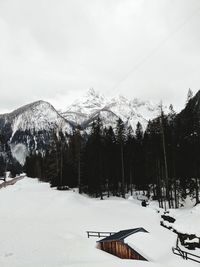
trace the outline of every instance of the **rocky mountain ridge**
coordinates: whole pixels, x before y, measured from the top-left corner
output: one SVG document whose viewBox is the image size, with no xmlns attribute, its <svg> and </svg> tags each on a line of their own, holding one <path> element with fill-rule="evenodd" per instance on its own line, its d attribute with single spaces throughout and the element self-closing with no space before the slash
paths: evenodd
<svg viewBox="0 0 200 267">
<path fill-rule="evenodd" d="M 21 107 L 17 109 L 10 113 L 0 115 L 0 155 L 4 157 L 4 159 L 6 154 L 9 160 L 14 157 L 20 162 L 25 162 L 24 157 L 31 152 L 37 153 L 39 152 L 43 153 L 48 147 L 53 138 L 53 134 L 59 131 L 63 132 L 63 134 L 70 134 L 72 131 L 72 125 L 64 118 L 58 113 L 52 105 L 44 101 L 40 100 Z"/>
<path fill-rule="evenodd" d="M 85 128 L 89 127 L 91 122 L 99 116 L 102 120 L 104 126 L 111 126 L 115 128 L 117 119 L 121 118 L 126 125 L 131 127 L 134 131 L 138 122 L 142 124 L 144 130 L 145 130 L 149 120 L 150 120 L 158 116 L 160 112 L 159 104 L 154 104 L 149 101 L 142 101 L 136 98 L 130 100 L 123 96 L 119 96 L 112 98 L 107 98 L 94 90 L 90 88 L 84 96 L 77 100 L 68 107 L 66 109 L 62 114 L 62 116 L 75 125 L 79 125 Z M 165 112 L 168 112 L 166 107 L 164 107 Z"/>
<path fill-rule="evenodd" d="M 19 133 L 23 134 L 28 132 L 31 135 L 35 136 L 42 132 L 46 132 L 47 133 L 54 130 L 58 130 L 69 134 L 72 132 L 73 128 L 79 125 L 84 131 L 90 128 L 92 122 L 99 116 L 102 120 L 104 128 L 111 126 L 115 128 L 117 120 L 121 118 L 127 127 L 131 127 L 134 131 L 138 122 L 143 126 L 143 130 L 145 130 L 149 120 L 158 116 L 160 112 L 159 104 L 154 104 L 149 101 L 142 101 L 135 98 L 131 100 L 128 99 L 123 96 L 119 96 L 112 98 L 107 98 L 94 90 L 95 89 L 89 89 L 85 95 L 67 107 L 65 112 L 59 112 L 48 102 L 41 100 L 25 105 L 17 109 L 10 113 L 0 115 L 0 133 L 6 135 L 6 139 L 11 143 L 16 142 L 19 138 Z"/>
</svg>

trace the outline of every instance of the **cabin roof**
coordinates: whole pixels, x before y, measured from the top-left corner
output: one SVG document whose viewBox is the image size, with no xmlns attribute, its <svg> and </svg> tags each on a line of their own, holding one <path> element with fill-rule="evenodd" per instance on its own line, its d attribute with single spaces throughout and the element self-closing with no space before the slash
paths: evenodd
<svg viewBox="0 0 200 267">
<path fill-rule="evenodd" d="M 149 233 L 144 228 L 140 227 L 141 228 L 136 228 L 132 229 L 122 230 L 116 233 L 101 240 L 97 241 L 98 242 L 105 242 L 112 241 L 123 240 L 129 236 L 136 233 L 141 232 Z"/>
</svg>

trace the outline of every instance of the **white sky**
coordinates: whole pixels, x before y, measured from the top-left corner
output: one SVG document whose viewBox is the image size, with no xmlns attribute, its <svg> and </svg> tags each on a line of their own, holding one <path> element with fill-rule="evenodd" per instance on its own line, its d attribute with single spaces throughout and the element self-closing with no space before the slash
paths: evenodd
<svg viewBox="0 0 200 267">
<path fill-rule="evenodd" d="M 173 103 L 175 107 L 183 107 L 188 89 L 192 89 L 195 94 L 200 87 L 200 0 L 194 0 L 47 0 L 0 0 L 0 112 L 11 110 L 25 104 L 39 99 L 48 100 L 58 108 L 63 108 L 72 102 L 76 97 L 80 97 L 87 89 L 92 87 L 108 96 L 113 96 L 121 94 L 132 98 L 136 97 L 158 101 L 162 99 L 164 103 Z"/>
</svg>

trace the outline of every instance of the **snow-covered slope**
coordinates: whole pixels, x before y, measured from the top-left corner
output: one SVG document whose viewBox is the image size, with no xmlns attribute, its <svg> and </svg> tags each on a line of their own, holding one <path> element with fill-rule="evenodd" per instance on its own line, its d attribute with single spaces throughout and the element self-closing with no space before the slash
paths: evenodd
<svg viewBox="0 0 200 267">
<path fill-rule="evenodd" d="M 184 204 L 189 206 L 181 209 L 176 210 L 172 209 L 171 209 L 169 215 L 173 217 L 176 221 L 174 223 L 170 223 L 166 221 L 164 221 L 165 226 L 169 226 L 173 229 L 180 233 L 191 235 L 195 235 L 198 237 L 200 237 L 200 204 L 197 205 L 193 207 L 188 207 L 192 204 L 194 204 L 189 197 L 187 200 Z M 200 255 L 200 250 L 199 253 Z"/>
<path fill-rule="evenodd" d="M 54 129 L 58 129 L 61 131 L 69 133 L 71 132 L 72 128 L 71 124 L 57 112 L 53 106 L 47 102 L 40 100 L 41 101 L 34 102 L 30 104 L 23 106 L 17 109 L 10 113 L 6 114 L 0 115 L 0 126 L 4 131 L 7 126 L 11 135 L 10 138 L 10 142 L 12 142 L 14 137 L 16 133 L 20 132 L 24 133 L 28 131 L 28 132 L 34 136 L 37 133 L 44 131 L 49 132 Z"/>
<path fill-rule="evenodd" d="M 2 189 L 0 193 L 0 212 L 1 216 L 0 225 L 0 266 L 3 267 L 70 267 L 137 267 L 193 267 L 198 266 L 198 263 L 186 261 L 173 254 L 171 248 L 176 244 L 176 234 L 160 226 L 160 214 L 150 207 L 144 208 L 136 200 L 132 199 L 109 198 L 104 200 L 94 199 L 84 196 L 72 191 L 64 192 L 54 190 L 46 183 L 38 183 L 36 179 L 25 178 L 12 186 Z M 131 260 L 125 260 L 115 257 L 96 248 L 96 244 L 97 238 L 87 238 L 86 231 L 117 231 L 125 229 L 137 228 L 138 227 L 144 227 L 149 233 L 141 239 L 139 234 L 137 240 L 132 240 L 131 244 L 147 254 L 151 255 L 150 262 Z M 156 256 L 151 252 L 157 250 Z"/>
<path fill-rule="evenodd" d="M 85 95 L 79 99 L 75 100 L 73 104 L 68 107 L 66 111 L 62 113 L 63 116 L 70 121 L 74 121 L 77 124 L 82 124 L 86 121 L 90 119 L 90 117 L 100 110 L 104 108 L 107 102 L 106 101 L 105 97 L 97 92 L 93 89 L 89 89 Z"/>
<path fill-rule="evenodd" d="M 97 118 L 99 118 L 101 119 L 103 123 L 103 127 L 105 127 L 109 128 L 109 126 L 112 126 L 114 128 L 116 127 L 117 121 L 120 118 L 117 115 L 110 110 L 103 109 L 101 110 L 96 112 L 92 114 L 91 115 L 89 118 L 82 123 L 82 127 L 85 128 L 89 129 L 91 126 L 93 121 L 97 120 Z"/>
<path fill-rule="evenodd" d="M 79 100 L 77 100 L 69 107 L 67 111 L 74 111 L 74 108 L 76 112 L 77 112 L 85 114 L 91 114 L 101 109 L 105 106 L 106 102 L 106 101 L 105 97 L 98 92 L 97 92 L 93 89 L 89 89 L 85 95 Z"/>
<path fill-rule="evenodd" d="M 116 119 L 121 118 L 124 122 L 124 123 L 132 127 L 134 131 L 138 122 L 142 124 L 144 131 L 147 125 L 148 120 L 152 119 L 158 116 L 160 111 L 158 104 L 154 104 L 149 101 L 142 101 L 136 98 L 131 100 L 128 99 L 123 96 L 120 96 L 112 98 L 107 98 L 94 90 L 95 89 L 90 89 L 83 97 L 77 100 L 62 113 L 64 117 L 75 124 L 79 124 L 85 127 L 90 126 L 91 121 L 100 116 L 103 122 L 104 126 L 109 126 L 116 127 Z"/>
<path fill-rule="evenodd" d="M 37 153 L 37 151 L 43 152 L 47 149 L 52 140 L 54 132 L 61 131 L 65 134 L 68 134 L 72 132 L 72 128 L 71 124 L 56 111 L 52 105 L 47 102 L 43 101 L 38 101 L 19 108 L 12 112 L 7 114 L 0 115 L 0 131 L 7 143 L 6 151 L 9 152 L 10 149 L 12 153 L 8 153 L 18 160 L 20 164 L 24 163 L 25 157 L 31 152 Z M 1 149 L 4 151 L 5 147 Z"/>
<path fill-rule="evenodd" d="M 12 136 L 14 136 L 15 132 L 19 130 L 22 131 L 30 130 L 31 131 L 35 131 L 35 132 L 44 130 L 48 131 L 53 129 L 57 127 L 62 130 L 67 132 L 72 130 L 71 129 L 71 125 L 59 114 L 58 113 L 52 105 L 47 102 L 41 100 L 24 106 L 8 114 L 5 114 L 0 117 L 5 119 L 5 124 L 8 123 L 11 125 L 12 129 Z"/>
</svg>

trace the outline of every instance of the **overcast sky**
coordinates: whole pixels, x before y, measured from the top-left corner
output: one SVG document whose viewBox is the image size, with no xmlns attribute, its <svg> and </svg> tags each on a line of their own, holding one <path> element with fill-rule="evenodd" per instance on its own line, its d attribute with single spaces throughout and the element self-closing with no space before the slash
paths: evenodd
<svg viewBox="0 0 200 267">
<path fill-rule="evenodd" d="M 22 105 L 39 99 L 48 100 L 58 108 L 63 108 L 69 104 L 76 98 L 81 96 L 87 89 L 92 87 L 108 96 L 113 96 L 121 94 L 132 98 L 136 97 L 158 101 L 162 100 L 166 103 L 173 103 L 176 108 L 184 105 L 188 88 L 192 89 L 195 94 L 200 88 L 200 0 L 194 0 L 0 0 L 0 112 L 11 110 Z"/>
</svg>

